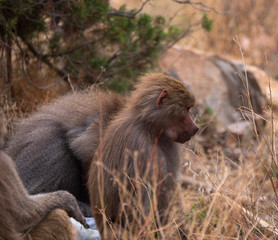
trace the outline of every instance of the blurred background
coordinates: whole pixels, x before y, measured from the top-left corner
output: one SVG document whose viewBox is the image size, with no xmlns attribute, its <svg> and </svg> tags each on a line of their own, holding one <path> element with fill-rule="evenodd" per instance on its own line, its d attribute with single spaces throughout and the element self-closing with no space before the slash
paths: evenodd
<svg viewBox="0 0 278 240">
<path fill-rule="evenodd" d="M 4 1 L 0 3 L 1 15 L 0 23 L 1 53 L 0 86 L 3 92 L 11 96 L 29 112 L 39 102 L 46 101 L 71 89 L 69 82 L 76 88 L 84 88 L 91 84 L 100 84 L 122 93 L 130 90 L 138 75 L 147 71 L 157 71 L 158 61 L 163 53 L 173 46 L 198 49 L 203 52 L 210 53 L 241 60 L 243 52 L 245 62 L 259 67 L 272 77 L 276 79 L 278 75 L 277 64 L 277 17 L 278 1 L 274 0 L 258 1 L 247 0 L 239 1 L 208 0 L 199 2 L 168 0 L 154 1 L 132 0 L 128 1 L 116 0 L 71 1 L 57 0 L 55 1 Z"/>
</svg>

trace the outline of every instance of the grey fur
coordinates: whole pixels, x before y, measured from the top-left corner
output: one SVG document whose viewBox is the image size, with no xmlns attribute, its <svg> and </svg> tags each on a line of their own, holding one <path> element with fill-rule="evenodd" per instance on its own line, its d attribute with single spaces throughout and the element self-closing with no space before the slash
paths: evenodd
<svg viewBox="0 0 278 240">
<path fill-rule="evenodd" d="M 87 216 L 91 216 L 91 212 L 88 204 L 89 200 L 86 185 L 87 177 L 86 179 L 87 171 L 95 151 L 99 144 L 100 134 L 106 127 L 108 123 L 116 112 L 121 108 L 123 101 L 120 96 L 109 92 L 105 92 L 95 89 L 85 91 L 76 93 L 72 93 L 60 98 L 49 105 L 45 106 L 32 116 L 19 122 L 16 132 L 9 142 L 6 151 L 14 160 L 16 165 L 17 170 L 25 186 L 30 194 L 34 194 L 51 192 L 59 190 L 66 190 L 75 196 L 79 201 L 82 212 Z"/>
</svg>

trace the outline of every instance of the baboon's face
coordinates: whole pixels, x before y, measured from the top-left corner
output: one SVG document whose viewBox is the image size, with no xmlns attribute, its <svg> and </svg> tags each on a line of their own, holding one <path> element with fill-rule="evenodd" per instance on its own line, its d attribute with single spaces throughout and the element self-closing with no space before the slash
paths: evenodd
<svg viewBox="0 0 278 240">
<path fill-rule="evenodd" d="M 199 129 L 195 123 L 192 119 L 189 112 L 189 108 L 186 108 L 181 116 L 174 119 L 173 120 L 165 130 L 165 133 L 167 137 L 173 141 L 180 143 L 184 143 L 189 140 L 194 136 Z"/>
</svg>

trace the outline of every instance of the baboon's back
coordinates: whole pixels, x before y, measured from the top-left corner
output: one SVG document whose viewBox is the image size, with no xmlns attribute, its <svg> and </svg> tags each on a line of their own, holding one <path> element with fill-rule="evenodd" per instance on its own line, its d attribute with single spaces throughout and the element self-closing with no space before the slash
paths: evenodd
<svg viewBox="0 0 278 240">
<path fill-rule="evenodd" d="M 41 109 L 33 115 L 23 120 L 18 123 L 15 135 L 10 139 L 6 151 L 15 161 L 17 170 L 25 186 L 31 195 L 43 192 L 50 192 L 60 190 L 66 190 L 73 194 L 79 201 L 89 202 L 84 178 L 85 174 L 82 168 L 82 162 L 91 161 L 99 142 L 99 127 L 105 128 L 113 115 L 122 105 L 122 99 L 117 95 L 96 90 L 70 94 L 59 99 Z M 100 125 L 100 118 L 102 121 Z"/>
</svg>

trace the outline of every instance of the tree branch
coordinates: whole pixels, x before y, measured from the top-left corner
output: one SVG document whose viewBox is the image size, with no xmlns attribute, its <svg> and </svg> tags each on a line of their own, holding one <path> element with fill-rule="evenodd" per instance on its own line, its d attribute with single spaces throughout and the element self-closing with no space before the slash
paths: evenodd
<svg viewBox="0 0 278 240">
<path fill-rule="evenodd" d="M 201 2 L 194 2 L 190 0 L 171 0 L 174 2 L 181 4 L 188 4 L 192 5 L 192 7 L 198 10 L 206 12 L 212 11 L 218 14 L 222 14 L 222 15 L 230 13 L 232 10 L 232 9 L 222 12 L 219 11 L 212 7 L 208 6 L 205 4 Z M 201 7 L 196 7 L 199 6 Z"/>
<path fill-rule="evenodd" d="M 132 18 L 132 19 L 136 17 L 136 15 L 140 13 L 143 9 L 145 6 L 150 0 L 146 0 L 146 1 L 142 3 L 141 7 L 136 11 L 131 13 L 129 12 L 118 10 L 110 9 L 108 12 L 109 15 L 122 16 L 120 17 Z"/>
<path fill-rule="evenodd" d="M 167 46 L 166 47 L 164 51 L 159 54 L 159 56 L 160 56 L 166 52 L 167 50 L 171 48 L 176 44 L 182 39 L 186 36 L 192 32 L 192 28 L 199 25 L 201 21 L 197 21 L 199 22 L 196 22 L 192 24 L 189 25 L 177 39 Z"/>
<path fill-rule="evenodd" d="M 32 81 L 29 76 L 26 70 L 25 65 L 25 59 L 26 53 L 22 48 L 20 44 L 16 38 L 15 41 L 22 54 L 22 67 L 23 73 L 25 77 L 29 84 L 37 89 L 42 90 L 47 89 L 55 85 L 59 82 L 60 79 L 52 83 L 45 86 L 39 86 Z M 41 60 L 45 63 L 51 68 L 55 70 L 61 77 L 62 75 L 62 79 L 64 79 L 66 76 L 64 71 L 57 68 L 47 60 L 48 64 L 44 61 L 43 60 L 43 58 L 40 58 L 41 54 L 37 53 L 34 47 L 30 44 L 33 48 L 32 50 L 28 47 L 31 52 L 39 59 Z M 24 43 L 28 46 L 25 42 Z"/>
<path fill-rule="evenodd" d="M 32 43 L 29 42 L 24 40 L 25 39 L 21 39 L 28 48 L 34 55 L 38 60 L 40 60 L 47 65 L 47 66 L 56 71 L 59 76 L 61 76 L 64 80 L 68 75 L 68 73 L 62 69 L 60 69 L 55 66 L 50 62 L 46 56 L 38 52 L 32 44 Z"/>
</svg>

